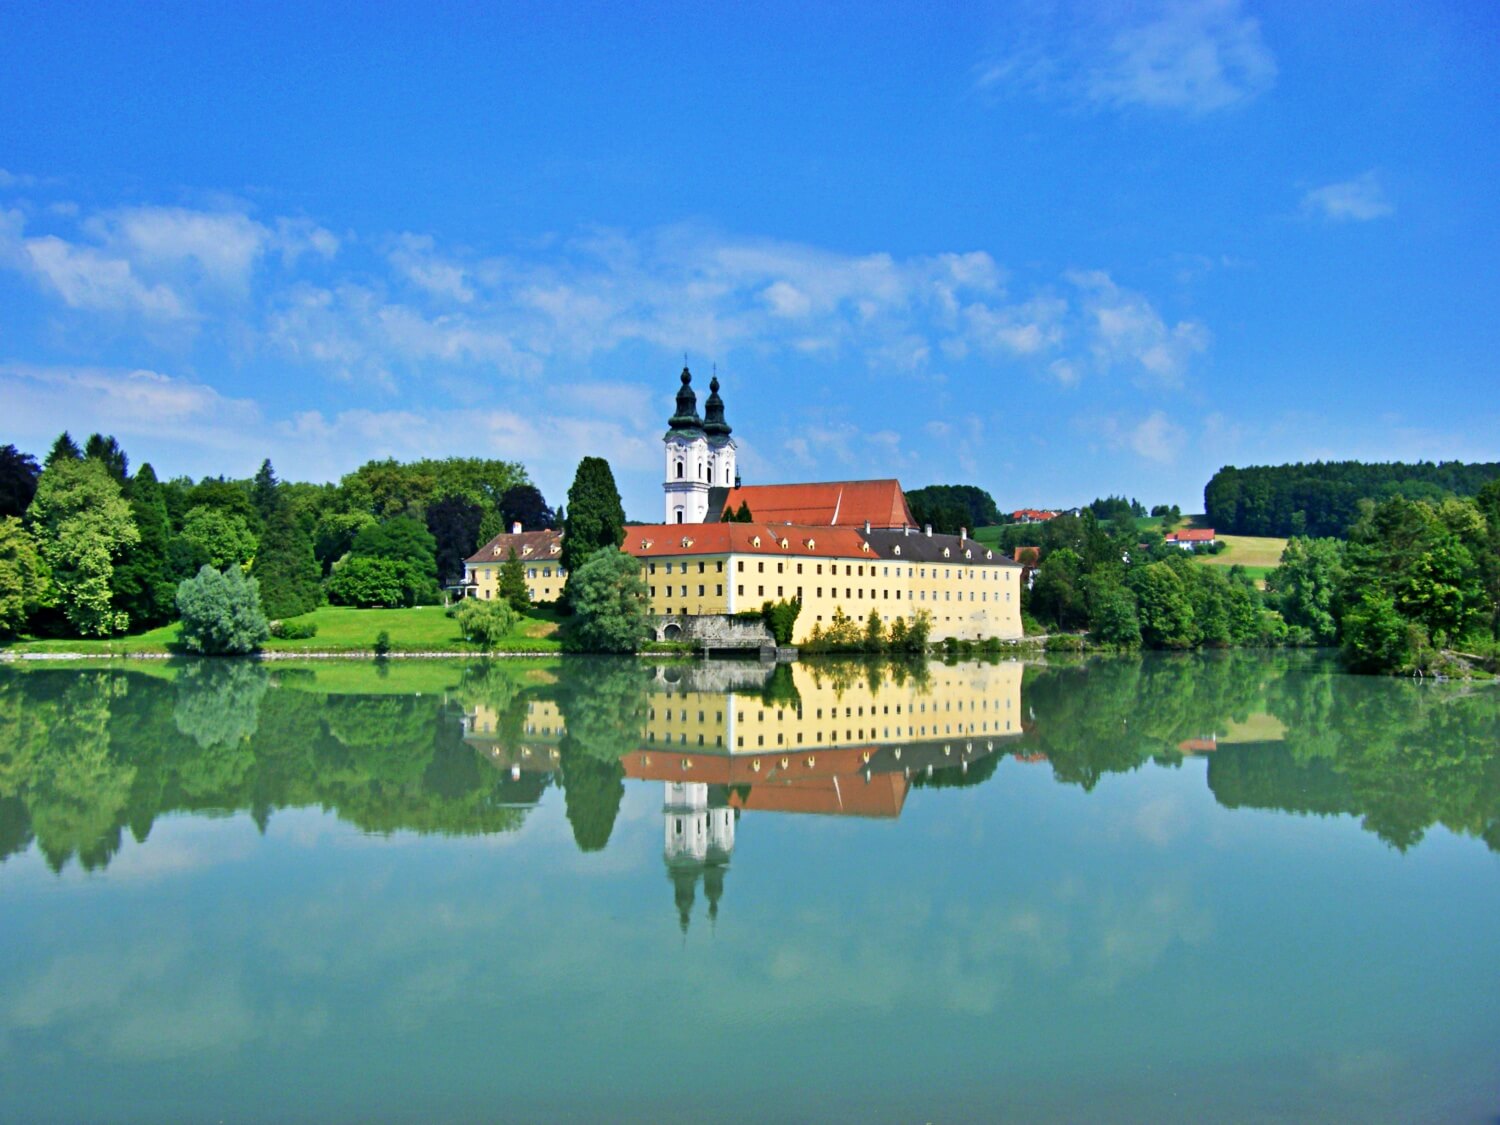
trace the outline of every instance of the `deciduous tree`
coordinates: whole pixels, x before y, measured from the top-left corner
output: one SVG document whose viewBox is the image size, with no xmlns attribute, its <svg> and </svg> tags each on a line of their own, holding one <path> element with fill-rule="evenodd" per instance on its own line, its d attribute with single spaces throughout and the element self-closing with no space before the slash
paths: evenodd
<svg viewBox="0 0 1500 1125">
<path fill-rule="evenodd" d="M 115 562 L 140 539 L 129 506 L 122 497 L 120 487 L 101 462 L 60 458 L 42 473 L 29 515 L 37 534 L 40 550 L 51 572 L 59 604 L 71 626 L 82 636 L 107 636 L 128 626 L 128 615 L 114 606 L 112 584 Z"/>
</svg>

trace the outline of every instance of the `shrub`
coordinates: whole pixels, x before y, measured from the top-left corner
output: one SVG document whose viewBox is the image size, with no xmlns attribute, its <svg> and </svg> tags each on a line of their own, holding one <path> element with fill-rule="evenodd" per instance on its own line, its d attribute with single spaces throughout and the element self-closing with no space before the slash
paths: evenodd
<svg viewBox="0 0 1500 1125">
<path fill-rule="evenodd" d="M 421 604 L 436 604 L 439 599 L 434 582 L 410 562 L 390 558 L 352 557 L 339 566 L 327 582 L 327 590 L 331 603 L 365 608 L 386 607 L 406 607 Z"/>
<path fill-rule="evenodd" d="M 465 638 L 486 650 L 510 634 L 515 626 L 518 615 L 507 600 L 488 600 L 466 599 L 459 606 L 454 615 Z"/>
<path fill-rule="evenodd" d="M 377 657 L 384 657 L 392 651 L 392 646 L 389 634 L 387 630 L 381 630 L 377 635 L 373 648 Z"/>
<path fill-rule="evenodd" d="M 270 636 L 281 639 L 309 639 L 317 636 L 318 628 L 316 621 L 305 618 L 271 621 L 269 628 Z"/>
<path fill-rule="evenodd" d="M 195 577 L 183 581 L 178 587 L 176 601 L 181 620 L 180 642 L 190 651 L 208 654 L 248 653 L 256 650 L 269 635 L 269 628 L 260 606 L 258 583 L 252 578 L 246 578 L 237 565 L 222 572 L 205 563 Z"/>
</svg>

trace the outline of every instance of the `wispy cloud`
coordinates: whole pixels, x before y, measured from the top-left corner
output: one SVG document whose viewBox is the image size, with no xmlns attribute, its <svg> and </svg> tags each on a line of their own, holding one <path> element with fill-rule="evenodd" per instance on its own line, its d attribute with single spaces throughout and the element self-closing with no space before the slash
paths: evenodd
<svg viewBox="0 0 1500 1125">
<path fill-rule="evenodd" d="M 1212 338 L 1206 327 L 1197 322 L 1184 320 L 1170 326 L 1150 301 L 1141 294 L 1120 286 L 1104 271 L 1075 271 L 1068 276 L 1079 291 L 1090 334 L 1090 351 L 1099 369 L 1105 372 L 1122 365 L 1134 371 L 1143 383 L 1166 387 L 1181 386 L 1192 358 L 1206 350 Z"/>
<path fill-rule="evenodd" d="M 1082 15 L 1054 8 L 1047 17 L 1022 26 L 1016 45 L 986 61 L 979 69 L 976 85 L 982 90 L 1012 89 L 1103 108 L 1145 107 L 1201 115 L 1243 104 L 1272 88 L 1278 67 L 1255 18 L 1245 15 L 1238 0 L 1169 1 L 1098 12 L 1085 8 Z"/>
<path fill-rule="evenodd" d="M 1379 181 L 1373 169 L 1350 180 L 1328 184 L 1308 191 L 1302 196 L 1301 206 L 1303 214 L 1336 222 L 1352 221 L 1361 222 L 1390 217 L 1396 210 Z"/>
</svg>

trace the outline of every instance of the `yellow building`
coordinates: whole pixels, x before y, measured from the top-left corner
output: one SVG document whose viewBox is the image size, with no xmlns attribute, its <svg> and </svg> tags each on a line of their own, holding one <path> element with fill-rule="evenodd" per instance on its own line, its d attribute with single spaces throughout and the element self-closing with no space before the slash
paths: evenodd
<svg viewBox="0 0 1500 1125">
<path fill-rule="evenodd" d="M 550 530 L 523 532 L 520 524 L 514 524 L 510 533 L 496 536 L 465 561 L 465 596 L 487 599 L 497 599 L 501 570 L 513 550 L 523 567 L 529 599 L 534 603 L 555 601 L 560 597 L 567 575 L 561 564 L 562 532 Z"/>
<path fill-rule="evenodd" d="M 1020 565 L 976 540 L 909 529 L 882 530 L 783 524 L 710 523 L 628 527 L 623 549 L 641 559 L 653 613 L 662 616 L 724 615 L 758 608 L 766 601 L 795 600 L 802 603 L 792 642 L 802 644 L 817 626 L 826 632 L 839 612 L 863 625 L 873 609 L 888 628 L 901 618 L 910 624 L 920 612 L 929 615 L 932 639 L 1020 639 Z"/>
</svg>

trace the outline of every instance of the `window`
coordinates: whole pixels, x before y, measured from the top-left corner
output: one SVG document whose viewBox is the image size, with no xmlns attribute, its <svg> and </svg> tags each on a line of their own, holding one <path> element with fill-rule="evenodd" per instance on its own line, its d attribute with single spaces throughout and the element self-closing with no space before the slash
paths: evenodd
<svg viewBox="0 0 1500 1125">
<path fill-rule="evenodd" d="M 743 560 L 739 560 L 737 563 L 737 569 L 740 573 L 744 571 L 744 565 L 745 565 Z"/>
<path fill-rule="evenodd" d="M 764 562 L 757 562 L 757 573 L 764 573 Z"/>
<path fill-rule="evenodd" d="M 676 464 L 676 476 L 679 480 L 684 478 L 684 465 L 682 461 L 678 461 Z M 680 518 L 679 518 L 678 522 L 682 522 Z"/>
<path fill-rule="evenodd" d="M 653 575 L 656 571 L 656 564 L 652 561 L 648 566 L 648 572 Z"/>
<path fill-rule="evenodd" d="M 799 563 L 797 565 L 796 573 L 800 576 L 803 572 L 803 564 Z"/>
<path fill-rule="evenodd" d="M 740 597 L 744 595 L 745 589 L 742 584 L 737 586 L 737 593 Z"/>
<path fill-rule="evenodd" d="M 543 578 L 550 578 L 552 575 L 551 567 L 549 566 L 543 568 Z"/>
<path fill-rule="evenodd" d="M 698 573 L 704 573 L 706 569 L 706 563 L 701 560 L 698 564 Z"/>
<path fill-rule="evenodd" d="M 701 599 L 701 597 L 705 596 L 705 591 L 706 587 L 701 584 L 698 587 L 698 595 Z"/>
<path fill-rule="evenodd" d="M 716 596 L 723 596 L 724 589 L 722 584 L 718 584 L 716 587 Z"/>
<path fill-rule="evenodd" d="M 782 599 L 783 595 L 783 587 L 779 585 L 777 587 L 777 597 Z"/>
<path fill-rule="evenodd" d="M 682 509 L 676 509 L 676 523 L 681 524 L 684 522 L 684 514 Z"/>
<path fill-rule="evenodd" d="M 777 573 L 779 574 L 783 573 L 784 568 L 784 564 L 778 561 L 777 566 Z"/>
<path fill-rule="evenodd" d="M 724 569 L 724 562 L 720 560 L 716 562 L 716 571 L 719 573 L 723 573 Z"/>
</svg>

